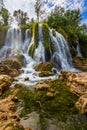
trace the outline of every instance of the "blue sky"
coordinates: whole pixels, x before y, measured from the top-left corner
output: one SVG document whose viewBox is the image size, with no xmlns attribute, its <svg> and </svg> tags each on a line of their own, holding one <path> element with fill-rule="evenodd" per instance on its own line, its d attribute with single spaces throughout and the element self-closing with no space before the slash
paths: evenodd
<svg viewBox="0 0 87 130">
<path fill-rule="evenodd" d="M 64 7 L 66 9 L 78 9 L 78 7 L 81 11 L 82 17 L 83 18 L 82 23 L 87 23 L 87 0 L 41 0 L 42 2 L 45 1 L 45 5 L 43 6 L 43 10 L 44 8 L 47 13 L 48 11 L 48 15 L 50 13 L 53 8 L 54 10 L 55 5 L 58 5 Z M 36 18 L 35 13 L 34 7 L 35 1 L 36 0 L 3 0 L 6 8 L 12 13 L 13 11 L 18 9 L 22 9 L 22 10 L 27 12 L 30 18 L 34 17 L 35 18 Z"/>
</svg>

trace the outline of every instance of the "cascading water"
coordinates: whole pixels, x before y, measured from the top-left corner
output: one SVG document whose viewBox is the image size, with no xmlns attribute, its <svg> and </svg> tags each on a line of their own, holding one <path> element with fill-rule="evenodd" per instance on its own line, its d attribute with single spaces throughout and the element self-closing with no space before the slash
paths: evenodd
<svg viewBox="0 0 87 130">
<path fill-rule="evenodd" d="M 4 46 L 0 49 L 0 60 L 1 62 L 4 58 L 11 57 L 11 55 L 15 54 L 17 51 L 21 50 L 22 46 L 22 37 L 21 30 L 13 28 L 10 28 L 7 32 L 7 36 L 6 37 Z"/>
<path fill-rule="evenodd" d="M 51 29 L 50 31 L 50 35 L 52 46 L 52 56 L 51 60 L 54 62 L 55 66 L 58 70 L 64 69 L 69 70 L 72 68 L 72 61 L 71 56 L 68 45 L 66 41 L 62 35 L 60 33 L 56 32 L 55 37 L 53 34 Z"/>
<path fill-rule="evenodd" d="M 77 57 L 82 57 L 82 56 L 79 43 L 78 42 L 77 49 Z"/>
<path fill-rule="evenodd" d="M 34 51 L 34 59 L 32 59 L 29 55 L 28 49 L 29 49 L 32 44 L 33 46 L 34 40 L 34 38 L 31 38 L 30 35 L 29 30 L 26 30 L 25 33 L 25 38 L 23 41 L 22 31 L 20 29 L 14 28 L 9 29 L 7 32 L 6 40 L 4 45 L 0 50 L 0 60 L 4 60 L 2 59 L 9 57 L 13 57 L 14 53 L 15 55 L 17 51 L 20 52 L 25 57 L 26 63 L 25 67 L 21 68 L 21 73 L 17 78 L 16 76 L 16 81 L 13 83 L 17 83 L 20 82 L 26 84 L 28 86 L 32 85 L 41 80 L 49 79 L 50 78 L 54 79 L 57 78 L 57 75 L 45 77 L 39 77 L 39 73 L 37 72 L 33 69 L 36 64 L 40 62 L 44 62 L 46 61 L 45 56 L 45 49 L 42 29 L 42 25 L 40 24 L 39 23 L 38 30 L 38 46 Z M 56 32 L 55 36 L 53 35 L 52 30 L 49 30 L 50 40 L 51 41 L 49 47 L 50 45 L 50 52 L 51 58 L 48 60 L 54 62 L 54 66 L 53 70 L 57 70 L 58 72 L 62 69 L 71 70 L 73 68 L 72 65 L 72 61 L 68 46 L 67 42 L 66 41 L 62 35 L 57 32 Z"/>
</svg>

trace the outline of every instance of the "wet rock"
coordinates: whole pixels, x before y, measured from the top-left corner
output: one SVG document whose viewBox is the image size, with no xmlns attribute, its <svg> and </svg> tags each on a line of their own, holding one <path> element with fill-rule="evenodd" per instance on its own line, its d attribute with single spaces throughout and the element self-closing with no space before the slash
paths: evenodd
<svg viewBox="0 0 87 130">
<path fill-rule="evenodd" d="M 4 91 L 8 90 L 13 80 L 10 76 L 6 75 L 0 75 L 0 94 L 2 95 Z"/>
<path fill-rule="evenodd" d="M 39 65 L 35 66 L 35 70 L 38 71 L 51 71 L 53 67 L 53 63 L 51 62 L 48 62 L 44 63 L 40 63 Z"/>
<path fill-rule="evenodd" d="M 50 86 L 44 82 L 42 81 L 38 82 L 35 86 L 36 91 L 37 90 L 41 90 L 45 89 L 49 90 Z"/>
<path fill-rule="evenodd" d="M 35 112 L 33 112 L 28 115 L 27 116 L 27 117 L 21 119 L 20 122 L 23 126 L 25 128 L 29 128 L 33 130 L 41 130 L 40 121 L 39 115 Z"/>
<path fill-rule="evenodd" d="M 25 84 L 21 83 L 17 83 L 13 85 L 15 88 L 20 88 L 25 87 Z"/>
<path fill-rule="evenodd" d="M 17 70 L 21 68 L 22 66 L 22 65 L 19 59 L 15 58 L 7 58 L 3 60 L 2 63 L 4 65 L 11 66 L 9 67 L 13 68 Z"/>
<path fill-rule="evenodd" d="M 29 77 L 25 77 L 24 81 L 25 79 L 25 81 L 29 81 Z"/>
<path fill-rule="evenodd" d="M 41 71 L 39 74 L 40 77 L 50 76 L 54 75 L 54 73 L 49 71 Z"/>
</svg>

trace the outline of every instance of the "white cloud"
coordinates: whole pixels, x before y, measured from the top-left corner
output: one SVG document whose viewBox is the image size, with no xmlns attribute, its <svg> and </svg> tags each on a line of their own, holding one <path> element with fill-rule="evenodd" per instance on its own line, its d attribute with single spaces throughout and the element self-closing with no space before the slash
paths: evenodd
<svg viewBox="0 0 87 130">
<path fill-rule="evenodd" d="M 34 17 L 35 19 L 35 12 L 34 8 L 35 0 L 4 0 L 4 3 L 7 9 L 8 9 L 12 14 L 13 10 L 22 9 L 22 10 L 27 12 L 30 18 Z M 85 8 L 84 5 L 84 0 L 45 0 L 46 2 L 45 6 L 44 7 L 46 12 L 49 13 L 51 10 L 52 9 L 56 6 L 55 5 L 58 5 L 64 7 L 65 9 L 69 8 L 67 9 L 78 9 L 78 7 L 81 11 L 82 12 L 85 10 L 87 10 L 86 6 Z M 47 6 L 51 3 L 54 4 L 54 6 L 49 8 L 49 6 Z"/>
</svg>

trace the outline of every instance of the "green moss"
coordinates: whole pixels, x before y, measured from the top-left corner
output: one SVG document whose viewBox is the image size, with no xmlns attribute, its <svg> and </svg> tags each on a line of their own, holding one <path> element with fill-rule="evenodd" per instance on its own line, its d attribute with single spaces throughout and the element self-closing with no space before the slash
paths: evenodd
<svg viewBox="0 0 87 130">
<path fill-rule="evenodd" d="M 7 58 L 3 60 L 2 63 L 3 64 L 4 64 L 16 69 L 20 69 L 22 66 L 21 62 L 19 62 L 21 61 L 15 58 L 11 59 L 13 58 Z"/>
<path fill-rule="evenodd" d="M 56 31 L 54 29 L 52 30 L 53 36 L 56 36 Z"/>
<path fill-rule="evenodd" d="M 37 65 L 36 65 L 34 69 L 37 71 L 51 71 L 53 67 L 53 63 L 51 62 L 47 62 L 45 63 L 41 63 Z"/>
<path fill-rule="evenodd" d="M 34 43 L 30 46 L 29 50 L 29 54 L 33 57 L 34 56 L 34 52 L 35 50 L 38 46 L 38 23 L 34 23 L 32 26 L 31 31 L 32 29 L 31 33 L 32 31 L 32 36 L 34 39 Z"/>
<path fill-rule="evenodd" d="M 51 42 L 49 34 L 49 28 L 47 24 L 43 24 L 42 26 L 43 36 L 43 40 L 44 44 L 43 42 L 45 49 L 45 57 L 46 61 L 49 61 L 51 57 L 51 52 L 50 54 L 51 46 Z"/>
<path fill-rule="evenodd" d="M 49 90 L 38 91 L 34 90 L 30 90 L 26 88 L 27 89 L 22 88 L 18 93 L 17 96 L 21 99 L 23 100 L 23 109 L 21 113 L 21 116 L 24 116 L 29 113 L 33 111 L 37 111 L 40 115 L 46 115 L 48 117 L 56 118 L 60 121 L 66 121 L 68 117 L 74 114 L 77 114 L 78 112 L 78 111 L 75 106 L 75 102 L 77 101 L 78 97 L 70 92 L 69 91 L 67 87 L 66 88 L 66 84 L 57 80 L 53 81 L 46 82 L 50 85 L 51 89 Z M 47 95 L 48 91 L 49 92 L 52 91 L 53 95 L 52 97 L 48 96 Z"/>
</svg>

